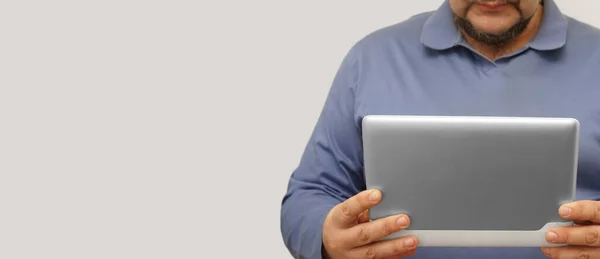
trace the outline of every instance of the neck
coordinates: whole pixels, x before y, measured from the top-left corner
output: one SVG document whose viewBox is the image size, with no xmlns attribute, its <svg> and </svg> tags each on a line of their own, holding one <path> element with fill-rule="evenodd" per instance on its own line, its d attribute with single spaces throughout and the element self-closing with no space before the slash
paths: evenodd
<svg viewBox="0 0 600 259">
<path fill-rule="evenodd" d="M 535 13 L 530 22 L 527 26 L 525 30 L 519 36 L 512 40 L 501 45 L 495 46 L 488 45 L 480 42 L 467 35 L 464 31 L 461 31 L 462 35 L 471 46 L 480 53 L 491 60 L 495 60 L 500 57 L 511 53 L 527 45 L 535 36 L 540 27 L 543 15 L 543 8 L 540 6 Z"/>
</svg>

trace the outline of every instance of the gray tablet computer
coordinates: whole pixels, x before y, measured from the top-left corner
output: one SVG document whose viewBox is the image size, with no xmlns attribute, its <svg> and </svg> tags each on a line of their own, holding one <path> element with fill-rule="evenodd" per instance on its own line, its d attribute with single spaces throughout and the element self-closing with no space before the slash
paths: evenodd
<svg viewBox="0 0 600 259">
<path fill-rule="evenodd" d="M 553 246 L 545 241 L 545 233 L 551 227 L 572 225 L 571 221 L 564 220 L 558 214 L 559 205 L 575 200 L 576 178 L 579 142 L 579 121 L 569 118 L 476 117 L 399 116 L 389 115 L 370 115 L 363 119 L 363 140 L 365 175 L 367 189 L 380 189 L 383 195 L 381 203 L 370 210 L 371 220 L 401 213 L 407 214 L 411 219 L 411 226 L 384 239 L 389 239 L 409 235 L 418 236 L 421 246 L 473 246 L 477 247 L 518 246 Z"/>
</svg>

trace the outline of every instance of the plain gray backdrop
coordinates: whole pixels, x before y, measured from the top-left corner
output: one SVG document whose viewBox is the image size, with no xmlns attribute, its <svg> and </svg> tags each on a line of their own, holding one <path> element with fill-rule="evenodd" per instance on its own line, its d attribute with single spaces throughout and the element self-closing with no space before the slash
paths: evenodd
<svg viewBox="0 0 600 259">
<path fill-rule="evenodd" d="M 280 236 L 279 223 L 280 204 L 289 176 L 297 164 L 321 109 L 334 74 L 347 51 L 356 41 L 372 31 L 403 20 L 414 14 L 437 8 L 443 0 L 395 1 L 330 0 L 326 1 L 217 1 L 143 0 L 60 1 L 4 1 L 0 6 L 0 258 L 290 258 Z M 595 0 L 558 0 L 565 13 L 599 27 L 600 3 Z"/>
</svg>

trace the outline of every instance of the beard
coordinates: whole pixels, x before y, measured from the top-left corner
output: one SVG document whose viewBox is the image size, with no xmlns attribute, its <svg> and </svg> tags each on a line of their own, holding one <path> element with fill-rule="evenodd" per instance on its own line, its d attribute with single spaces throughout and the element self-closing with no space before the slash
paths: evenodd
<svg viewBox="0 0 600 259">
<path fill-rule="evenodd" d="M 493 34 L 477 29 L 468 18 L 455 15 L 455 19 L 456 25 L 460 28 L 469 36 L 475 40 L 487 45 L 496 46 L 500 46 L 518 37 L 526 29 L 533 17 L 533 14 L 529 17 L 524 17 L 523 13 L 519 6 L 519 0 L 507 0 L 506 3 L 513 5 L 520 15 L 519 21 L 507 30 L 499 34 Z M 477 0 L 472 0 L 465 13 L 465 15 L 468 11 Z"/>
</svg>

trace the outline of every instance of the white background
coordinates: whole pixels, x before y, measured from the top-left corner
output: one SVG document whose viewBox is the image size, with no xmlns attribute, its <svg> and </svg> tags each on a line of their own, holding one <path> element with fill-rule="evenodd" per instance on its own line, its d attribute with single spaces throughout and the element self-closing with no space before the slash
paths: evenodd
<svg viewBox="0 0 600 259">
<path fill-rule="evenodd" d="M 325 1 L 217 1 L 145 0 L 61 1 L 4 1 L 0 7 L 0 258 L 289 258 L 279 231 L 279 209 L 288 178 L 298 162 L 324 101 L 335 71 L 349 48 L 366 33 L 403 20 L 414 14 L 436 9 L 442 0 L 394 1 L 329 0 Z M 600 27 L 600 3 L 595 0 L 558 0 L 564 13 Z"/>
</svg>

